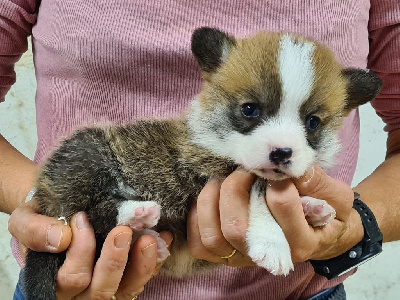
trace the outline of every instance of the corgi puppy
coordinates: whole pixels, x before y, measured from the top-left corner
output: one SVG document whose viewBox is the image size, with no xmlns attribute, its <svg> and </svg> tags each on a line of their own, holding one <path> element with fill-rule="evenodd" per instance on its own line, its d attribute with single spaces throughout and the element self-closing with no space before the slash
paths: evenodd
<svg viewBox="0 0 400 300">
<path fill-rule="evenodd" d="M 54 217 L 63 217 L 68 220 L 75 212 L 86 211 L 95 231 L 98 246 L 102 244 L 109 231 L 117 225 L 128 225 L 138 234 L 153 234 L 158 239 L 158 260 L 164 261 L 163 272 L 180 276 L 204 269 L 214 264 L 191 257 L 187 249 L 186 234 L 186 220 L 191 206 L 210 177 L 223 179 L 239 166 L 259 176 L 250 192 L 249 223 L 246 239 L 249 257 L 259 266 L 265 268 L 274 274 L 288 274 L 293 267 L 289 246 L 281 229 L 269 211 L 265 199 L 266 181 L 300 177 L 312 165 L 319 165 L 325 169 L 332 166 L 339 144 L 337 132 L 343 118 L 353 109 L 373 99 L 380 90 L 381 80 L 368 70 L 343 69 L 328 49 L 313 40 L 290 34 L 262 32 L 246 39 L 237 39 L 217 29 L 203 27 L 196 30 L 192 35 L 191 49 L 200 67 L 204 81 L 202 89 L 192 102 L 186 115 L 180 119 L 160 120 L 145 120 L 121 127 L 108 126 L 81 129 L 66 139 L 45 163 L 36 184 L 36 198 L 43 214 Z M 55 299 L 55 284 L 58 270 L 65 259 L 65 254 L 40 253 L 29 251 L 26 262 L 25 277 L 27 299 Z M 303 198 L 304 207 L 325 207 L 319 213 L 307 219 L 312 226 L 322 226 L 334 218 L 334 210 L 321 199 Z M 175 236 L 170 253 L 156 232 L 168 230 Z"/>
</svg>

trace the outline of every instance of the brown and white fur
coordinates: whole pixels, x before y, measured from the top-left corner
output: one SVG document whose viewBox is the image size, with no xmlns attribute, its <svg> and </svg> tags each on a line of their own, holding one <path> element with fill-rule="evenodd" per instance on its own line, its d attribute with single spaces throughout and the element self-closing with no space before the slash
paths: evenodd
<svg viewBox="0 0 400 300">
<path fill-rule="evenodd" d="M 44 215 L 69 218 L 76 211 L 86 211 L 94 228 L 99 248 L 109 231 L 118 224 L 130 225 L 138 234 L 150 233 L 156 236 L 158 231 L 167 230 L 174 234 L 171 254 L 159 237 L 159 260 L 165 260 L 163 271 L 180 276 L 204 269 L 212 263 L 191 258 L 186 245 L 186 221 L 189 210 L 209 177 L 225 178 L 239 165 L 258 176 L 250 195 L 249 225 L 246 237 L 249 257 L 260 266 L 276 274 L 287 274 L 293 268 L 289 246 L 281 229 L 269 211 L 264 198 L 267 181 L 302 176 L 308 167 L 316 164 L 329 169 L 340 146 L 336 133 L 343 119 L 351 110 L 375 97 L 382 83 L 373 73 L 366 70 L 344 70 L 336 61 L 333 54 L 324 46 L 314 41 L 296 35 L 263 32 L 246 39 L 236 39 L 216 29 L 200 28 L 194 32 L 192 39 L 192 51 L 202 71 L 204 82 L 201 92 L 194 98 L 186 115 L 182 119 L 141 121 L 122 127 L 99 127 L 82 129 L 63 142 L 44 165 L 37 183 L 36 197 Z M 28 251 L 26 272 L 27 299 L 55 299 L 55 280 L 58 269 L 65 259 L 65 253 L 53 254 Z M 322 200 L 306 198 L 303 202 L 311 226 L 320 226 L 331 220 L 333 209 Z"/>
</svg>

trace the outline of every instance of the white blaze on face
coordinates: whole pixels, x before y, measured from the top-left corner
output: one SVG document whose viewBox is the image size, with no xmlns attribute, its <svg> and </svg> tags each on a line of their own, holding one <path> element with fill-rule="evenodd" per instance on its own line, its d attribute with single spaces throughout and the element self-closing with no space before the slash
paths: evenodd
<svg viewBox="0 0 400 300">
<path fill-rule="evenodd" d="M 281 83 L 282 97 L 280 107 L 278 114 L 270 119 L 266 120 L 264 124 L 258 128 L 260 136 L 265 136 L 263 143 L 268 153 L 263 159 L 265 168 L 273 168 L 277 167 L 269 162 L 269 153 L 275 148 L 291 148 L 293 153 L 290 159 L 291 164 L 285 169 L 291 176 L 297 177 L 302 175 L 315 158 L 315 152 L 308 144 L 304 127 L 305 120 L 300 119 L 300 107 L 310 97 L 314 83 L 315 72 L 313 62 L 314 44 L 308 42 L 296 41 L 288 35 L 283 35 L 280 42 L 278 57 L 278 67 Z"/>
<path fill-rule="evenodd" d="M 309 99 L 314 85 L 315 71 L 313 63 L 313 56 L 315 48 L 314 44 L 308 42 L 296 41 L 288 35 L 285 35 L 281 38 L 278 56 L 278 66 L 280 78 L 282 86 L 282 96 L 280 108 L 278 114 L 264 123 L 260 128 L 268 138 L 266 141 L 269 152 L 275 148 L 290 148 L 294 151 L 289 168 L 289 174 L 296 177 L 302 175 L 309 165 L 313 163 L 315 158 L 315 151 L 308 144 L 304 127 L 305 121 L 300 118 L 300 108 L 303 103 Z"/>
<path fill-rule="evenodd" d="M 278 63 L 283 95 L 280 113 L 283 114 L 298 115 L 298 112 L 301 105 L 310 97 L 314 83 L 315 72 L 313 62 L 313 55 L 315 46 L 311 43 L 305 42 L 295 42 L 289 35 L 284 35 L 281 40 L 278 58 Z"/>
<path fill-rule="evenodd" d="M 278 167 L 270 162 L 269 155 L 274 148 L 291 148 L 293 152 L 290 165 L 281 168 L 287 175 L 296 177 L 301 176 L 310 165 L 315 163 L 316 153 L 308 144 L 304 127 L 305 120 L 300 119 L 300 107 L 310 96 L 313 89 L 315 73 L 313 62 L 313 56 L 315 47 L 312 43 L 305 41 L 296 41 L 288 35 L 283 35 L 280 42 L 277 65 L 279 72 L 281 84 L 282 97 L 279 111 L 276 115 L 265 120 L 250 133 L 244 134 L 233 130 L 226 112 L 226 107 L 216 105 L 212 113 L 203 113 L 197 100 L 192 105 L 192 111 L 189 120 L 189 125 L 195 133 L 195 142 L 220 155 L 229 157 L 249 170 L 269 170 L 265 176 L 275 176 L 272 170 Z M 217 119 L 220 125 L 218 132 L 208 124 L 215 124 Z M 262 171 L 255 172 L 263 177 Z"/>
</svg>

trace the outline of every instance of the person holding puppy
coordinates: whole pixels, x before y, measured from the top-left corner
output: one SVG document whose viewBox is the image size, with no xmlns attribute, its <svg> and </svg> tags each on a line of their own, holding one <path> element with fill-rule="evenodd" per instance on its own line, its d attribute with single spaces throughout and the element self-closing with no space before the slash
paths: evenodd
<svg viewBox="0 0 400 300">
<path fill-rule="evenodd" d="M 351 208 L 355 194 L 349 185 L 355 169 L 358 143 L 354 137 L 358 132 L 358 118 L 356 113 L 349 114 L 341 131 L 342 150 L 338 155 L 338 166 L 327 174 L 315 165 L 302 178 L 273 183 L 268 189 L 266 197 L 269 208 L 282 228 L 290 244 L 296 270 L 286 277 L 274 276 L 250 263 L 244 253 L 238 251 L 228 258 L 234 249 L 243 249 L 243 239 L 247 224 L 248 192 L 255 176 L 241 170 L 235 171 L 223 183 L 211 181 L 207 183 L 189 217 L 188 232 L 189 247 L 193 256 L 231 266 L 247 266 L 243 268 L 221 267 L 211 273 L 182 279 L 154 275 L 160 267 L 156 265 L 156 243 L 152 236 L 143 236 L 134 243 L 130 257 L 131 261 L 125 268 L 133 232 L 125 226 L 114 227 L 107 238 L 98 261 L 93 263 L 95 249 L 93 232 L 86 216 L 81 213 L 75 214 L 69 226 L 38 214 L 34 201 L 24 204 L 26 196 L 33 186 L 39 162 L 43 161 L 61 136 L 66 136 L 77 127 L 105 120 L 120 124 L 142 117 L 163 117 L 181 113 L 199 88 L 200 77 L 188 50 L 190 35 L 194 28 L 205 25 L 217 27 L 233 34 L 245 36 L 261 30 L 294 32 L 312 37 L 326 44 L 346 67 L 371 68 L 384 80 L 384 89 L 373 104 L 387 124 L 386 129 L 389 133 L 387 158 L 375 172 L 354 189 L 373 212 L 386 241 L 399 240 L 395 222 L 398 216 L 396 192 L 399 173 L 396 168 L 399 158 L 400 140 L 397 103 L 400 95 L 398 88 L 400 64 L 398 54 L 400 24 L 397 1 L 351 1 L 347 3 L 284 2 L 267 4 L 263 1 L 195 3 L 154 1 L 121 3 L 98 2 L 90 5 L 74 1 L 2 1 L 2 6 L 2 58 L 0 66 L 0 97 L 4 97 L 14 79 L 12 66 L 26 48 L 27 36 L 32 33 L 38 86 L 36 99 L 39 143 L 34 163 L 26 159 L 2 138 L 0 144 L 2 154 L 0 158 L 0 196 L 1 210 L 10 214 L 9 230 L 22 244 L 37 251 L 59 252 L 68 249 L 66 262 L 58 274 L 57 282 L 59 299 L 111 299 L 131 299 L 139 294 L 141 299 L 185 298 L 236 299 L 307 299 L 324 290 L 325 296 L 342 295 L 340 284 L 349 274 L 330 280 L 315 273 L 308 260 L 327 260 L 340 255 L 362 241 L 365 232 L 359 213 Z M 307 226 L 298 194 L 324 199 L 336 209 L 337 215 L 334 225 L 316 229 Z M 162 233 L 167 245 L 172 242 L 170 233 Z M 15 256 L 21 255 L 14 240 Z M 321 24 L 320 16 L 329 21 Z"/>
</svg>

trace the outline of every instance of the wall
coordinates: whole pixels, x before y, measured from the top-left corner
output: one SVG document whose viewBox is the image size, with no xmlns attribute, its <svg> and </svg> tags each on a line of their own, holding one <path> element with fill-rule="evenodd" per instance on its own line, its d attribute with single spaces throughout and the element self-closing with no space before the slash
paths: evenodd
<svg viewBox="0 0 400 300">
<path fill-rule="evenodd" d="M 18 80 L 6 97 L 6 102 L 0 104 L 0 133 L 4 136 L 18 149 L 25 155 L 32 159 L 34 153 L 37 140 L 36 136 L 34 98 L 35 94 L 35 81 L 31 53 L 29 50 L 19 62 L 16 67 Z M 400 242 L 384 244 L 384 253 L 360 267 L 358 272 L 346 281 L 346 288 L 349 300 L 364 299 L 378 300 L 383 299 L 400 299 L 400 260 L 397 255 L 400 251 Z M 382 130 L 383 125 L 369 104 L 360 109 L 361 121 L 361 146 L 359 162 L 353 183 L 357 183 L 373 171 L 384 158 L 386 135 Z M 9 244 L 10 236 L 7 230 L 8 215 L 0 214 L 0 291 L 1 299 L 12 299 L 12 294 L 18 278 L 19 269 L 11 254 Z"/>
</svg>

